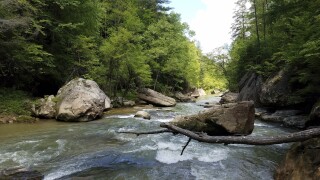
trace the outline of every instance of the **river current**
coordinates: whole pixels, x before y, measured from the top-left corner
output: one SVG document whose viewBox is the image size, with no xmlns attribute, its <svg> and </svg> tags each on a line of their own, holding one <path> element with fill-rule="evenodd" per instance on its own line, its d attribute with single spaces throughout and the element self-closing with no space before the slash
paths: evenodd
<svg viewBox="0 0 320 180">
<path fill-rule="evenodd" d="M 261 146 L 209 144 L 196 142 L 192 140 L 182 155 L 180 153 L 188 138 L 182 135 L 162 134 L 137 136 L 128 134 L 119 134 L 118 131 L 143 131 L 160 129 L 158 125 L 162 122 L 168 122 L 178 115 L 194 114 L 204 109 L 198 105 L 207 102 L 218 101 L 219 97 L 206 97 L 205 99 L 201 99 L 196 103 L 178 103 L 176 107 L 172 108 L 146 109 L 151 115 L 152 120 L 144 120 L 133 117 L 133 113 L 118 115 L 108 115 L 100 120 L 84 123 L 69 123 L 57 122 L 52 120 L 44 121 L 34 124 L 22 124 L 0 125 L 0 169 L 18 166 L 22 166 L 37 170 L 45 175 L 45 180 L 60 179 L 70 179 L 84 177 L 91 179 L 130 179 L 134 180 L 149 179 L 159 179 L 164 180 L 181 179 L 185 180 L 190 179 L 208 180 L 217 179 L 242 179 L 246 180 L 253 179 L 273 179 L 274 172 L 289 146 L 288 144 Z M 290 129 L 283 128 L 278 125 L 268 124 L 256 120 L 254 131 L 251 136 L 268 136 L 289 133 Z"/>
</svg>

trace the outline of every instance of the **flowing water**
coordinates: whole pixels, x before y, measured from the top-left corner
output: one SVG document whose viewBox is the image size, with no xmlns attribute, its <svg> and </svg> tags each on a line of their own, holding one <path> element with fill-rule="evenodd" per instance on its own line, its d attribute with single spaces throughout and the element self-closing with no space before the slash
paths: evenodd
<svg viewBox="0 0 320 180">
<path fill-rule="evenodd" d="M 273 173 L 290 145 L 251 146 L 247 145 L 231 145 L 209 144 L 192 141 L 180 157 L 181 150 L 189 138 L 181 135 L 163 134 L 137 136 L 128 134 L 120 134 L 116 131 L 143 131 L 159 129 L 160 122 L 169 122 L 175 116 L 196 113 L 204 109 L 198 104 L 207 101 L 219 101 L 218 97 L 208 97 L 195 103 L 179 103 L 175 108 L 152 109 L 146 110 L 153 116 L 151 121 L 133 118 L 133 114 L 117 115 L 109 115 L 100 120 L 84 123 L 67 123 L 52 121 L 45 121 L 35 124 L 22 124 L 0 125 L 0 169 L 16 166 L 23 166 L 38 170 L 45 175 L 45 179 L 72 179 L 76 177 L 86 177 L 90 179 L 162 179 L 211 179 L 272 179 Z M 291 130 L 257 121 L 252 136 L 267 136 L 287 133 Z"/>
</svg>

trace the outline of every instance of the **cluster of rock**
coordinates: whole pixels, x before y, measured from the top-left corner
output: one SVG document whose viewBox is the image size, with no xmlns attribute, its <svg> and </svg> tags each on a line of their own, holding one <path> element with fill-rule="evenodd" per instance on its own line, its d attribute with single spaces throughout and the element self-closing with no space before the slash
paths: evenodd
<svg viewBox="0 0 320 180">
<path fill-rule="evenodd" d="M 57 96 L 51 95 L 41 99 L 32 107 L 32 112 L 33 116 L 45 119 L 56 119 L 62 121 L 73 121 L 82 122 L 94 120 L 102 116 L 104 111 L 111 108 L 113 103 L 113 107 L 133 107 L 136 103 L 133 101 L 126 100 L 120 97 L 116 98 L 111 102 L 110 98 L 104 93 L 94 81 L 81 78 L 77 78 L 72 80 L 58 90 Z M 145 103 L 165 107 L 176 106 L 176 100 L 153 90 L 147 88 L 139 89 L 138 96 Z M 142 113 L 138 112 L 136 116 L 146 119 L 150 119 L 150 115 L 147 115 L 147 112 Z M 177 93 L 181 101 L 188 101 L 191 99 L 187 96 Z"/>
<path fill-rule="evenodd" d="M 270 113 L 266 112 L 259 115 L 261 116 L 257 116 L 262 120 L 268 122 L 276 122 L 281 123 L 288 127 L 294 127 L 302 129 L 305 128 L 306 124 L 308 120 L 308 116 L 304 114 L 301 111 L 297 110 L 278 110 L 273 113 Z"/>
<path fill-rule="evenodd" d="M 311 125 L 320 125 L 319 119 L 313 118 L 313 116 L 309 115 L 304 112 L 291 108 L 295 106 L 297 107 L 303 101 L 291 97 L 295 97 L 294 96 L 290 87 L 289 81 L 291 73 L 285 70 L 281 70 L 268 78 L 264 82 L 261 76 L 254 73 L 249 73 L 245 74 L 239 83 L 239 87 L 240 91 L 239 94 L 233 93 L 225 93 L 220 102 L 222 103 L 232 101 L 254 101 L 256 107 L 271 107 L 273 111 L 263 113 L 258 116 L 261 120 L 271 122 L 277 122 L 289 127 L 301 128 L 302 129 L 307 127 Z"/>
<path fill-rule="evenodd" d="M 309 128 L 313 126 L 320 126 L 320 100 L 314 104 L 310 114 L 297 110 L 293 110 L 289 107 L 301 107 L 305 110 L 306 108 L 302 106 L 304 100 L 295 97 L 290 86 L 290 79 L 291 73 L 284 69 L 266 79 L 264 82 L 261 77 L 254 73 L 248 73 L 244 76 L 239 84 L 240 91 L 237 101 L 249 100 L 253 100 L 258 107 L 272 107 L 273 109 L 279 109 L 272 112 L 264 111 L 260 111 L 255 115 L 262 120 L 272 122 L 279 122 L 287 126 L 299 128 Z M 275 179 L 320 179 L 320 160 L 318 154 L 319 154 L 320 138 L 316 138 L 303 142 L 294 144 L 287 154 L 285 160 L 275 175 Z"/>
<path fill-rule="evenodd" d="M 39 102 L 32 107 L 32 112 L 34 116 L 42 118 L 52 119 L 56 118 L 57 120 L 66 121 L 90 121 L 98 118 L 102 116 L 104 110 L 111 108 L 111 102 L 109 98 L 99 87 L 95 81 L 78 78 L 72 80 L 61 88 L 59 90 L 56 96 L 52 95 L 39 100 Z"/>
</svg>

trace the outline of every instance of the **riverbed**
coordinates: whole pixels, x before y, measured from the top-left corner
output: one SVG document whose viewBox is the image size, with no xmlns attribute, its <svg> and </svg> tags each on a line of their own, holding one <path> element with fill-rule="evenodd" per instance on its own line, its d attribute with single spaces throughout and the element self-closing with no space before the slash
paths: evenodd
<svg viewBox="0 0 320 180">
<path fill-rule="evenodd" d="M 66 123 L 49 120 L 33 124 L 20 124 L 0 125 L 0 169 L 18 166 L 22 166 L 37 170 L 44 174 L 46 180 L 59 179 L 71 179 L 75 177 L 86 177 L 92 179 L 168 179 L 246 179 L 272 179 L 274 172 L 289 146 L 289 144 L 262 146 L 208 144 L 191 141 L 181 157 L 182 148 L 188 140 L 186 136 L 168 134 L 144 135 L 138 136 L 127 134 L 119 134 L 118 131 L 143 131 L 159 129 L 160 122 L 168 122 L 178 115 L 193 114 L 205 109 L 198 105 L 206 102 L 219 101 L 218 97 L 209 96 L 199 100 L 195 103 L 178 103 L 176 107 L 170 108 L 161 108 L 145 109 L 151 114 L 152 120 L 144 120 L 134 117 L 134 113 L 107 115 L 99 120 L 86 123 Z M 268 136 L 292 132 L 292 130 L 272 124 L 267 124 L 256 120 L 254 131 L 251 136 Z"/>
</svg>

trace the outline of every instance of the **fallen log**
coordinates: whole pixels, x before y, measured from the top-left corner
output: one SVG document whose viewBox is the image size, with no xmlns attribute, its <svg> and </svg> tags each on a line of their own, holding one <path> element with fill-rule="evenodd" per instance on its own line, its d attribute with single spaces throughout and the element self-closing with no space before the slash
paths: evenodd
<svg viewBox="0 0 320 180">
<path fill-rule="evenodd" d="M 165 123 L 162 123 L 160 126 L 168 129 L 174 132 L 185 135 L 186 136 L 200 142 L 213 143 L 235 144 L 259 145 L 265 145 L 280 144 L 285 143 L 298 142 L 306 140 L 317 137 L 320 137 L 320 128 L 316 128 L 288 134 L 284 135 L 273 136 L 265 137 L 241 136 L 209 136 L 205 134 L 194 133 L 194 132 L 180 128 L 176 126 Z"/>
<path fill-rule="evenodd" d="M 283 135 L 265 137 L 243 136 L 210 136 L 204 133 L 195 132 L 191 131 L 166 123 L 161 123 L 159 127 L 167 128 L 161 130 L 146 132 L 118 132 L 121 133 L 127 133 L 139 135 L 146 134 L 154 134 L 165 133 L 170 132 L 176 134 L 181 134 L 200 142 L 210 143 L 235 144 L 258 145 L 267 145 L 287 143 L 304 141 L 313 138 L 320 137 L 320 128 L 315 128 L 297 132 Z"/>
</svg>

